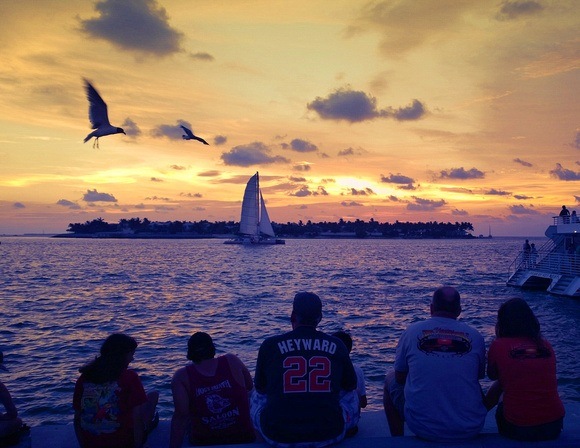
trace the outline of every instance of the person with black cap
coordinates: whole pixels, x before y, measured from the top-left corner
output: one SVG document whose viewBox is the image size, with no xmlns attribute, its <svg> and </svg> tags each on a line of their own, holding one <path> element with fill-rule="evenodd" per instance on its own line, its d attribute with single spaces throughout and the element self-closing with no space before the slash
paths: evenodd
<svg viewBox="0 0 580 448">
<path fill-rule="evenodd" d="M 0 383 L 0 403 L 4 406 L 5 412 L 0 414 L 0 446 L 10 446 L 11 443 L 18 444 L 23 426 L 22 422 L 18 415 L 17 409 L 7 388 L 1 381 Z M 3 352 L 0 351 L 0 370 L 7 371 L 7 370 L 3 363 L 4 357 Z"/>
<path fill-rule="evenodd" d="M 357 377 L 345 345 L 338 339 L 316 329 L 322 318 L 322 302 L 316 294 L 309 292 L 299 292 L 294 298 L 291 316 L 292 331 L 284 334 L 267 338 L 259 349 L 254 380 L 255 390 L 251 399 L 251 409 L 254 425 L 268 444 L 281 447 L 323 447 L 339 442 L 358 422 L 359 401 L 356 391 Z M 341 389 L 348 392 L 341 400 L 340 395 Z"/>
<path fill-rule="evenodd" d="M 193 363 L 177 370 L 172 380 L 172 391 L 175 410 L 171 421 L 170 448 L 181 447 L 186 433 L 189 433 L 189 442 L 194 445 L 208 445 L 242 443 L 254 442 L 256 435 L 250 418 L 249 401 L 249 393 L 253 388 L 251 374 L 241 360 L 233 354 L 226 354 L 215 358 L 216 348 L 210 335 L 204 332 L 196 332 L 190 337 L 188 344 L 187 357 Z"/>
</svg>

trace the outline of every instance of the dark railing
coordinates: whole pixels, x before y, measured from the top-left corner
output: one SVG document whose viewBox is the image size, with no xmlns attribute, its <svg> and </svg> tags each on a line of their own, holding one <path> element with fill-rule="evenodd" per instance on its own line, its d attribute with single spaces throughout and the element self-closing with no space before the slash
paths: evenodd
<svg viewBox="0 0 580 448">
<path fill-rule="evenodd" d="M 542 272 L 547 273 L 563 275 L 572 275 L 576 276 L 580 275 L 580 256 L 575 254 L 559 253 L 538 253 L 537 256 L 528 252 L 520 251 L 520 252 L 510 267 L 509 272 L 510 276 L 519 269 L 531 269 Z"/>
</svg>

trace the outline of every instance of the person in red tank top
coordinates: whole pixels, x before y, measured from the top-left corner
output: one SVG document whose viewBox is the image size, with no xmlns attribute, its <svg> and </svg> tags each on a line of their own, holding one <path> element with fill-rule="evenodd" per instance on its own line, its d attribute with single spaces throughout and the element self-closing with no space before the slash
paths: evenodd
<svg viewBox="0 0 580 448">
<path fill-rule="evenodd" d="M 511 439 L 534 441 L 558 439 L 562 429 L 565 410 L 557 391 L 556 362 L 554 350 L 547 340 L 541 336 L 539 322 L 527 303 L 522 298 L 513 298 L 500 305 L 496 326 L 496 339 L 492 342 L 488 354 L 488 378 L 495 380 L 486 395 L 486 406 L 491 410 L 497 403 L 496 420 L 499 433 Z"/>
<path fill-rule="evenodd" d="M 187 357 L 192 363 L 176 371 L 172 380 L 172 391 L 175 410 L 171 421 L 170 448 L 181 447 L 186 433 L 189 433 L 189 443 L 196 445 L 205 445 L 247 443 L 254 441 L 256 437 L 249 411 L 249 392 L 254 388 L 250 373 L 241 360 L 233 354 L 227 354 L 215 358 L 216 349 L 211 337 L 207 333 L 197 332 L 189 338 Z"/>
</svg>

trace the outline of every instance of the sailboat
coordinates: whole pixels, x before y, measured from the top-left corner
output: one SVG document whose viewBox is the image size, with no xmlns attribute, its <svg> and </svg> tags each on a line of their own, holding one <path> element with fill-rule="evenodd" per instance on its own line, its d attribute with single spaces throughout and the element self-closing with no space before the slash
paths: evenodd
<svg viewBox="0 0 580 448">
<path fill-rule="evenodd" d="M 259 173 L 257 172 L 247 183 L 244 194 L 241 213 L 239 236 L 233 239 L 227 240 L 223 244 L 285 244 L 285 240 L 276 238 L 268 214 L 259 184 Z"/>
</svg>

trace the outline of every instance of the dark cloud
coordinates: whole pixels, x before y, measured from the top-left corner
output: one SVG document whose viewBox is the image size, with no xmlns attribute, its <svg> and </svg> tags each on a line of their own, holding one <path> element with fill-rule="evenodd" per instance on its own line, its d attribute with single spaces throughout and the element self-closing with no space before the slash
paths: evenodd
<svg viewBox="0 0 580 448">
<path fill-rule="evenodd" d="M 381 182 L 385 183 L 406 184 L 412 184 L 416 181 L 414 179 L 407 176 L 405 176 L 399 173 L 395 175 L 391 173 L 390 173 L 388 177 L 385 176 L 381 174 Z"/>
<path fill-rule="evenodd" d="M 60 199 L 56 204 L 61 206 L 66 207 L 70 209 L 76 210 L 81 208 L 77 203 L 64 199 Z"/>
<path fill-rule="evenodd" d="M 325 98 L 318 97 L 312 102 L 307 104 L 307 108 L 316 112 L 322 119 L 335 120 L 344 120 L 352 123 L 370 120 L 377 118 L 393 118 L 400 121 L 416 120 L 422 117 L 425 113 L 425 109 L 422 103 L 415 99 L 410 106 L 395 109 L 391 107 L 380 110 L 377 108 L 376 99 L 362 91 L 355 91 L 347 87 L 337 89 Z"/>
<path fill-rule="evenodd" d="M 225 144 L 227 141 L 227 137 L 222 135 L 216 135 L 213 140 L 215 145 L 217 146 Z"/>
<path fill-rule="evenodd" d="M 83 200 L 86 202 L 111 202 L 116 203 L 117 199 L 113 195 L 106 193 L 100 193 L 95 189 L 93 190 L 88 190 L 83 196 Z"/>
<path fill-rule="evenodd" d="M 146 197 L 145 200 L 156 201 L 162 201 L 169 202 L 171 199 L 167 197 L 149 196 L 151 197 Z"/>
<path fill-rule="evenodd" d="M 550 174 L 554 177 L 564 181 L 576 181 L 580 180 L 580 172 L 575 172 L 571 170 L 563 168 L 561 164 L 557 163 L 555 169 L 550 171 Z"/>
<path fill-rule="evenodd" d="M 155 182 L 164 182 L 164 180 L 156 177 L 152 177 L 151 176 L 150 181 Z"/>
<path fill-rule="evenodd" d="M 105 40 L 124 50 L 135 51 L 139 53 L 160 56 L 166 56 L 181 51 L 181 41 L 184 35 L 170 26 L 166 10 L 158 5 L 156 0 L 103 0 L 95 2 L 95 7 L 98 17 L 81 21 L 81 29 L 92 37 Z"/>
<path fill-rule="evenodd" d="M 303 153 L 310 152 L 314 152 L 318 150 L 318 148 L 316 145 L 309 142 L 305 140 L 299 139 L 293 139 L 290 143 L 290 148 L 294 151 Z"/>
<path fill-rule="evenodd" d="M 417 197 L 413 196 L 415 203 L 407 203 L 407 209 L 413 211 L 431 211 L 443 206 L 446 204 L 446 201 L 442 199 L 440 200 L 432 200 L 424 199 Z"/>
<path fill-rule="evenodd" d="M 262 165 L 278 163 L 290 163 L 290 160 L 280 156 L 275 156 L 270 154 L 270 149 L 264 144 L 260 142 L 255 142 L 245 145 L 240 145 L 233 148 L 228 152 L 221 155 L 221 158 L 226 165 L 241 166 L 245 167 L 253 165 Z"/>
<path fill-rule="evenodd" d="M 295 171 L 304 172 L 312 170 L 310 164 L 306 163 L 302 163 L 300 164 L 296 164 L 291 168 Z"/>
<path fill-rule="evenodd" d="M 14 203 L 13 204 L 13 208 L 18 209 L 23 209 L 27 207 L 21 202 L 16 202 Z"/>
<path fill-rule="evenodd" d="M 201 61 L 207 62 L 211 62 L 215 60 L 215 58 L 210 54 L 206 52 L 198 52 L 194 53 L 190 53 L 190 58 Z"/>
<path fill-rule="evenodd" d="M 372 189 L 367 187 L 368 188 L 358 190 L 354 188 L 352 188 L 349 190 L 349 194 L 356 196 L 361 196 L 374 195 L 376 194 Z"/>
<path fill-rule="evenodd" d="M 529 196 L 523 195 L 514 195 L 513 197 L 516 199 L 521 200 L 525 200 L 532 199 L 534 198 Z"/>
<path fill-rule="evenodd" d="M 519 158 L 515 158 L 514 160 L 513 158 L 513 162 L 521 164 L 523 166 L 528 167 L 532 167 L 533 165 L 529 162 L 523 160 Z"/>
<path fill-rule="evenodd" d="M 540 213 L 539 212 L 531 208 L 527 208 L 523 205 L 511 205 L 513 206 L 509 206 L 509 209 L 512 214 L 525 215 L 536 214 Z"/>
<path fill-rule="evenodd" d="M 501 190 L 497 190 L 493 188 L 484 192 L 485 195 L 489 195 L 508 196 L 512 194 L 513 193 Z"/>
<path fill-rule="evenodd" d="M 469 214 L 468 212 L 464 210 L 463 210 L 456 209 L 452 210 L 452 215 L 457 216 L 467 216 Z"/>
<path fill-rule="evenodd" d="M 344 207 L 359 207 L 364 206 L 363 204 L 355 201 L 342 201 L 340 205 Z"/>
<path fill-rule="evenodd" d="M 507 0 L 502 2 L 500 10 L 495 17 L 499 20 L 513 20 L 523 16 L 529 16 L 540 12 L 545 8 L 540 3 L 530 0 L 521 0 L 511 1 Z"/>
<path fill-rule="evenodd" d="M 177 125 L 171 125 L 163 124 L 156 127 L 151 131 L 151 135 L 156 138 L 161 138 L 165 137 L 171 140 L 183 140 L 184 130 L 179 126 L 182 125 L 193 131 L 191 124 L 187 121 L 179 119 L 177 121 Z"/>
<path fill-rule="evenodd" d="M 465 188 L 455 187 L 445 187 L 440 190 L 442 191 L 463 194 L 473 194 L 473 191 L 469 189 Z"/>
<path fill-rule="evenodd" d="M 200 177 L 216 177 L 220 175 L 220 172 L 216 170 L 208 170 L 210 171 L 201 172 L 197 174 Z"/>
<path fill-rule="evenodd" d="M 387 198 L 389 201 L 396 202 L 400 202 L 400 199 L 397 197 L 393 195 L 391 195 Z"/>
<path fill-rule="evenodd" d="M 397 187 L 397 189 L 404 190 L 415 190 L 417 189 L 414 185 L 410 184 L 406 185 L 401 185 Z"/>
<path fill-rule="evenodd" d="M 341 150 L 338 152 L 338 156 L 347 156 L 354 155 L 354 149 L 351 147 Z"/>
<path fill-rule="evenodd" d="M 142 132 L 135 122 L 131 119 L 127 117 L 121 126 L 124 130 L 127 136 L 131 138 L 136 138 L 142 134 Z"/>
<path fill-rule="evenodd" d="M 300 177 L 290 176 L 289 179 L 290 180 L 293 182 L 304 182 L 307 180 L 303 177 Z"/>
<path fill-rule="evenodd" d="M 449 170 L 442 170 L 440 174 L 440 178 L 445 178 L 462 180 L 469 179 L 479 179 L 485 177 L 485 173 L 475 168 L 471 168 L 471 169 L 467 171 L 462 167 L 458 168 L 453 168 Z"/>
<path fill-rule="evenodd" d="M 202 194 L 200 193 L 183 193 L 183 192 L 178 195 L 182 197 L 193 198 L 202 198 Z"/>
<path fill-rule="evenodd" d="M 313 191 L 311 191 L 307 185 L 303 185 L 297 190 L 291 193 L 290 192 L 290 196 L 302 197 L 313 196 L 327 196 L 329 195 L 327 191 L 321 186 L 317 187 L 317 190 Z"/>
<path fill-rule="evenodd" d="M 187 168 L 183 166 L 177 165 L 171 165 L 170 168 L 174 170 L 179 171 L 186 170 Z"/>
</svg>

